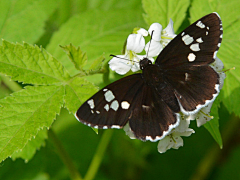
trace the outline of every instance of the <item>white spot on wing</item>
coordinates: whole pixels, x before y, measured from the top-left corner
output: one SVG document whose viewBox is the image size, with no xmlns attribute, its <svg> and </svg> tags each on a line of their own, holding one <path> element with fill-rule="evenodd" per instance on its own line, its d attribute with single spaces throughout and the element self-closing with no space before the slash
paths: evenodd
<svg viewBox="0 0 240 180">
<path fill-rule="evenodd" d="M 108 111 L 109 111 L 109 105 L 107 103 L 104 107 L 105 110 Z"/>
<path fill-rule="evenodd" d="M 91 113 L 94 114 L 94 112 L 95 111 L 91 110 Z"/>
<path fill-rule="evenodd" d="M 199 43 L 202 43 L 203 41 L 201 37 L 195 40 Z"/>
<path fill-rule="evenodd" d="M 122 103 L 121 101 L 121 105 L 122 109 L 128 109 L 130 105 L 127 101 L 123 101 Z"/>
<path fill-rule="evenodd" d="M 103 89 L 104 92 L 108 90 L 109 89 Z"/>
<path fill-rule="evenodd" d="M 112 92 L 113 91 L 108 90 L 104 95 L 107 102 L 108 101 L 109 102 L 113 100 L 115 97 Z"/>
<path fill-rule="evenodd" d="M 200 21 L 198 21 L 196 25 L 197 26 L 200 28 L 205 28 L 205 25 Z"/>
<path fill-rule="evenodd" d="M 182 39 L 182 41 L 186 44 L 184 45 L 188 45 L 192 43 L 194 39 L 192 38 L 194 37 L 192 37 L 187 34 L 188 35 L 183 36 Z"/>
<path fill-rule="evenodd" d="M 191 62 L 193 62 L 195 60 L 196 56 L 195 54 L 191 53 L 189 53 L 188 57 L 188 61 Z"/>
<path fill-rule="evenodd" d="M 194 45 L 193 43 L 190 47 L 191 50 L 194 51 L 200 51 L 199 44 L 200 43 L 195 43 Z"/>
<path fill-rule="evenodd" d="M 94 110 L 95 105 L 94 104 L 94 100 L 92 99 L 88 100 L 87 102 L 92 110 L 93 108 Z"/>
<path fill-rule="evenodd" d="M 96 111 L 97 114 L 100 114 L 100 111 Z"/>
<path fill-rule="evenodd" d="M 119 104 L 117 100 L 115 100 L 111 103 L 110 108 L 111 108 L 116 111 L 118 110 L 119 106 Z"/>
<path fill-rule="evenodd" d="M 185 32 L 182 32 L 181 36 L 184 36 Z"/>
</svg>

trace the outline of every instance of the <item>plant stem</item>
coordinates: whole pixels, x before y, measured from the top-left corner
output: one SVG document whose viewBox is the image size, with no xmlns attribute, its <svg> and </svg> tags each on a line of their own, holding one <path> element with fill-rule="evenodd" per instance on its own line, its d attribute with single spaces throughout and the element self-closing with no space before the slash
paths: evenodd
<svg viewBox="0 0 240 180">
<path fill-rule="evenodd" d="M 71 179 L 76 180 L 82 180 L 81 176 L 77 170 L 78 169 L 74 166 L 73 162 L 61 143 L 52 129 L 51 128 L 48 132 L 49 138 L 51 138 L 52 142 L 53 142 L 60 157 L 67 168 L 70 174 Z"/>
<path fill-rule="evenodd" d="M 113 130 L 105 130 L 102 136 L 98 146 L 95 154 L 89 167 L 85 177 L 84 180 L 90 180 L 94 179 L 95 176 L 97 172 L 102 160 L 107 147 L 109 143 L 113 133 Z"/>
<path fill-rule="evenodd" d="M 13 92 L 15 92 L 21 90 L 22 88 L 19 84 L 12 80 L 8 77 L 4 75 L 0 75 L 2 80 L 7 87 Z"/>
</svg>

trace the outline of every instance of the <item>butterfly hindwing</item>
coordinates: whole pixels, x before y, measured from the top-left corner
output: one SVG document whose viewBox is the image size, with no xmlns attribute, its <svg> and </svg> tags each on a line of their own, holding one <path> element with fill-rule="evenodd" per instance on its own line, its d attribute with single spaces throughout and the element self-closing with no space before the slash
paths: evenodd
<svg viewBox="0 0 240 180">
<path fill-rule="evenodd" d="M 166 73 L 166 79 L 171 85 L 175 90 L 175 94 L 179 101 L 182 107 L 181 111 L 186 114 L 191 113 L 195 113 L 201 108 L 206 105 L 210 102 L 213 101 L 219 92 L 219 75 L 209 66 L 193 66 L 189 67 L 185 66 L 169 70 Z"/>
<path fill-rule="evenodd" d="M 172 110 L 163 100 L 158 93 L 153 87 L 147 85 L 143 85 L 143 90 L 135 100 L 137 104 L 133 108 L 129 120 L 129 124 L 130 128 L 136 137 L 144 141 L 146 140 L 155 141 L 162 139 L 167 134 L 175 127 L 179 124 L 179 115 Z"/>
</svg>

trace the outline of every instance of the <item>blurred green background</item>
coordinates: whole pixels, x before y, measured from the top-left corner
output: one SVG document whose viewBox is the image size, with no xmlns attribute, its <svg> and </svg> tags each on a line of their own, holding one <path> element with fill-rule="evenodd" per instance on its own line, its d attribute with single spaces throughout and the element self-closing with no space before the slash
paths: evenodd
<svg viewBox="0 0 240 180">
<path fill-rule="evenodd" d="M 88 54 L 88 67 L 94 59 L 104 54 L 109 61 L 109 54 L 120 54 L 125 40 L 134 27 L 142 27 L 147 29 L 151 21 L 156 21 L 166 26 L 171 17 L 174 22 L 174 27 L 177 33 L 184 29 L 193 21 L 209 13 L 216 11 L 222 16 L 223 24 L 228 24 L 227 31 L 235 41 L 230 38 L 225 40 L 223 34 L 223 45 L 220 49 L 219 53 L 227 51 L 230 55 L 222 53 L 220 57 L 223 62 L 230 61 L 227 68 L 236 67 L 233 71 L 238 72 L 239 62 L 239 52 L 234 54 L 239 47 L 240 17 L 239 11 L 240 3 L 236 1 L 197 1 L 187 1 L 161 0 L 147 1 L 133 0 L 129 1 L 121 0 L 112 0 L 106 1 L 91 0 L 0 0 L 0 37 L 11 42 L 25 42 L 42 46 L 62 63 L 72 75 L 76 74 L 72 65 L 59 45 L 67 45 L 71 43 L 76 46 L 80 46 Z M 110 141 L 103 156 L 102 161 L 94 179 L 102 180 L 113 179 L 139 180 L 148 179 L 209 179 L 213 180 L 240 179 L 239 163 L 240 159 L 240 124 L 239 117 L 240 113 L 238 104 L 239 98 L 232 98 L 231 93 L 238 97 L 239 91 L 240 77 L 234 74 L 235 79 L 224 84 L 225 88 L 219 98 L 223 99 L 218 110 L 220 129 L 223 140 L 223 149 L 221 149 L 204 127 L 197 128 L 195 121 L 190 124 L 196 134 L 184 139 L 184 146 L 176 150 L 170 150 L 163 154 L 159 154 L 157 150 L 157 143 L 130 140 L 123 130 L 100 130 L 98 135 L 90 128 L 78 122 L 73 115 L 63 108 L 51 128 L 54 132 L 83 178 L 86 173 L 97 149 L 103 133 L 107 131 L 110 137 Z M 8 180 L 12 179 L 55 180 L 65 180 L 70 179 L 69 171 L 58 154 L 56 146 L 50 135 L 41 148 L 37 150 L 33 158 L 28 161 L 19 158 L 14 160 L 8 158 L 0 164 L 0 179 Z M 1 81 L 0 95 L 1 99 L 13 92 L 7 84 Z M 90 81 L 101 87 L 103 86 L 102 75 L 98 75 L 86 77 Z M 163 8 L 158 10 L 150 6 L 155 3 Z M 111 73 L 111 80 L 118 78 Z M 235 87 L 234 91 L 230 91 L 228 87 Z"/>
</svg>

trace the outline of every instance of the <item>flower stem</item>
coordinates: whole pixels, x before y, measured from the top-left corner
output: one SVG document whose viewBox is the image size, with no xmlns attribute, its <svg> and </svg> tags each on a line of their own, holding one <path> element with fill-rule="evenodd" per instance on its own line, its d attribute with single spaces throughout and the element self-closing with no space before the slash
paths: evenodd
<svg viewBox="0 0 240 180">
<path fill-rule="evenodd" d="M 81 176 L 77 170 L 78 169 L 74 166 L 73 162 L 61 143 L 52 129 L 49 129 L 48 133 L 49 137 L 52 141 L 53 142 L 60 157 L 67 168 L 70 174 L 71 179 L 74 180 L 82 180 Z"/>
<path fill-rule="evenodd" d="M 89 167 L 85 177 L 84 180 L 90 180 L 94 179 L 95 176 L 97 172 L 102 160 L 107 147 L 109 143 L 113 133 L 113 130 L 105 130 L 102 136 L 98 146 L 95 154 Z"/>
</svg>

